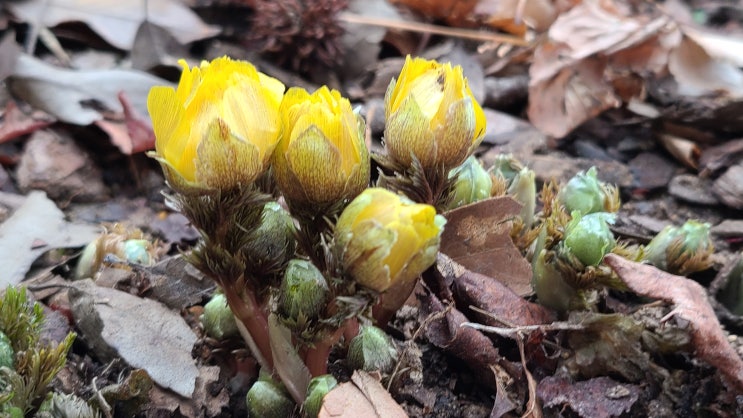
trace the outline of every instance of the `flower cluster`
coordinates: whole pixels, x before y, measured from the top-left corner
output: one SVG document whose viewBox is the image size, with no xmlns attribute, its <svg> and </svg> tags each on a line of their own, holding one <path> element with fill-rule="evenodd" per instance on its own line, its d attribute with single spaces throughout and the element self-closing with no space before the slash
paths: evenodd
<svg viewBox="0 0 743 418">
<path fill-rule="evenodd" d="M 360 329 L 382 324 L 407 300 L 421 274 L 434 263 L 446 219 L 436 211 L 455 199 L 459 205 L 490 196 L 490 177 L 475 160 L 460 168 L 481 141 L 485 130 L 484 113 L 472 95 L 461 67 L 409 57 L 399 77 L 391 83 L 386 96 L 385 156 L 374 156 L 387 164 L 375 188 L 370 182 L 371 168 L 365 122 L 341 93 L 323 86 L 312 93 L 294 86 L 287 90 L 281 82 L 258 71 L 250 63 L 222 57 L 192 68 L 182 61 L 183 71 L 177 87 L 153 87 L 147 100 L 156 138 L 156 150 L 150 155 L 159 162 L 172 193 L 168 198 L 200 232 L 202 239 L 187 256 L 190 262 L 219 284 L 221 293 L 204 317 L 211 334 L 218 337 L 235 333 L 232 320 L 223 313 L 227 305 L 236 319 L 234 325 L 264 369 L 279 381 L 267 378 L 256 384 L 254 391 L 270 389 L 276 398 L 302 403 L 306 394 L 316 400 L 318 388 L 329 388 L 334 385 L 310 383 L 309 376 L 324 376 L 331 347 L 345 337 L 347 345 Z M 274 361 L 278 349 L 283 361 Z M 427 189 L 436 191 L 425 199 Z M 248 400 L 257 396 L 252 388 Z"/>
</svg>

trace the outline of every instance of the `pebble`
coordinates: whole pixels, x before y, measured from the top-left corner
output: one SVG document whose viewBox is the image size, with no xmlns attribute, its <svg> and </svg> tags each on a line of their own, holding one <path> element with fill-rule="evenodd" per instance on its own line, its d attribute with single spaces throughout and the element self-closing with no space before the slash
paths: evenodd
<svg viewBox="0 0 743 418">
<path fill-rule="evenodd" d="M 34 189 L 45 191 L 50 198 L 56 201 L 71 201 L 82 202 L 99 201 L 107 198 L 107 188 L 103 183 L 100 171 L 87 153 L 83 150 L 68 136 L 45 130 L 39 130 L 32 135 L 27 142 L 16 172 L 17 179 L 20 190 L 24 193 Z"/>
<path fill-rule="evenodd" d="M 729 167 L 727 171 L 716 180 L 713 185 L 713 192 L 721 202 L 730 207 L 736 209 L 743 209 L 743 165 L 740 164 Z"/>
<path fill-rule="evenodd" d="M 720 202 L 711 191 L 712 183 L 709 179 L 702 179 L 695 175 L 687 174 L 682 174 L 673 177 L 668 186 L 668 190 L 669 194 L 678 199 L 690 203 L 704 205 L 715 205 Z"/>
</svg>

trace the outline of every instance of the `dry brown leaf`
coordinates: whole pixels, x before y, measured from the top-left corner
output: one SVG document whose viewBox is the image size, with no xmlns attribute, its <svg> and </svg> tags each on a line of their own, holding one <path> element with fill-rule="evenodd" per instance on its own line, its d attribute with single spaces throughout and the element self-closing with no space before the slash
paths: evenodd
<svg viewBox="0 0 743 418">
<path fill-rule="evenodd" d="M 640 386 L 616 381 L 607 376 L 602 376 L 578 382 L 573 382 L 569 379 L 560 377 L 549 376 L 540 381 L 537 389 L 539 397 L 546 407 L 550 407 L 563 411 L 568 408 L 580 416 L 588 418 L 593 417 L 614 417 L 629 413 L 633 405 L 639 399 L 641 392 Z M 621 392 L 624 396 L 611 396 Z"/>
<path fill-rule="evenodd" d="M 530 120 L 543 132 L 558 138 L 565 136 L 576 127 L 606 110 L 621 105 L 620 95 L 625 99 L 642 91 L 631 71 L 655 73 L 665 68 L 669 49 L 674 46 L 678 30 L 666 16 L 651 13 L 635 14 L 617 2 L 591 0 L 586 1 L 560 16 L 550 28 L 549 39 L 539 45 L 534 53 L 534 61 L 530 69 L 530 100 L 528 112 Z"/>
<path fill-rule="evenodd" d="M 10 88 L 13 93 L 38 109 L 43 110 L 64 122 L 80 125 L 88 125 L 103 118 L 108 112 L 119 113 L 124 112 L 119 95 L 125 91 L 132 106 L 140 114 L 147 114 L 147 96 L 151 87 L 158 85 L 169 85 L 167 81 L 139 71 L 119 69 L 99 70 L 72 70 L 51 65 L 25 53 L 18 58 L 13 74 L 8 81 Z M 96 108 L 89 104 L 96 103 Z"/>
<path fill-rule="evenodd" d="M 657 136 L 665 149 L 679 161 L 689 168 L 696 170 L 698 167 L 698 163 L 701 153 L 699 146 L 694 142 L 682 137 L 667 133 L 662 133 Z"/>
<path fill-rule="evenodd" d="M 721 34 L 685 25 L 683 28 L 684 34 L 690 38 L 703 48 L 710 56 L 729 62 L 739 67 L 743 67 L 743 38 L 729 33 Z"/>
<path fill-rule="evenodd" d="M 138 111 L 134 108 L 124 92 L 119 92 L 118 97 L 123 107 L 124 121 L 99 120 L 94 122 L 97 126 L 107 133 L 113 144 L 116 145 L 123 154 L 130 155 L 146 151 L 154 148 L 155 142 L 155 137 L 150 120 L 141 116 Z"/>
<path fill-rule="evenodd" d="M 697 356 L 719 370 L 735 391 L 743 392 L 743 361 L 729 343 L 711 306 L 705 289 L 695 281 L 668 273 L 649 265 L 633 262 L 613 254 L 608 254 L 603 261 L 613 269 L 631 290 L 643 296 L 656 298 L 671 302 L 675 305 L 673 313 L 690 322 L 692 340 Z"/>
<path fill-rule="evenodd" d="M 23 279 L 35 260 L 44 253 L 57 248 L 82 247 L 99 235 L 100 230 L 97 226 L 70 223 L 65 220 L 65 214 L 41 191 L 31 191 L 20 206 L 16 209 L 11 217 L 0 224 L 0 263 L 3 273 L 0 277 L 0 289 L 18 283 Z"/>
<path fill-rule="evenodd" d="M 570 59 L 577 60 L 583 59 L 598 53 L 608 55 L 641 43 L 650 38 L 657 36 L 658 32 L 669 23 L 670 18 L 662 15 L 656 16 L 650 13 L 635 14 L 624 5 L 618 2 L 589 0 L 561 15 L 550 28 L 549 36 L 552 41 L 563 44 L 569 47 L 567 55 Z"/>
<path fill-rule="evenodd" d="M 678 84 L 678 93 L 685 96 L 697 97 L 717 91 L 725 92 L 733 98 L 743 98 L 743 72 L 733 64 L 720 60 L 715 59 L 699 44 L 690 37 L 685 36 L 680 45 L 672 51 L 669 57 L 668 68 Z"/>
<path fill-rule="evenodd" d="M 454 284 L 454 290 L 458 304 L 466 308 L 473 306 L 485 311 L 488 315 L 473 314 L 477 321 L 486 325 L 499 326 L 504 322 L 516 326 L 536 325 L 550 323 L 557 319 L 555 313 L 540 305 L 529 302 L 515 293 L 499 281 L 487 276 L 470 271 L 443 254 L 439 254 L 437 259 L 436 268 L 446 281 Z"/>
<path fill-rule="evenodd" d="M 514 0 L 480 0 L 473 11 L 478 20 L 486 23 L 490 26 L 511 33 L 518 35 L 524 35 L 528 28 L 533 28 L 538 32 L 542 32 L 548 29 L 557 16 L 557 11 L 555 6 L 551 0 L 536 0 L 532 1 Z"/>
<path fill-rule="evenodd" d="M 99 358 L 107 359 L 120 357 L 133 367 L 145 369 L 152 379 L 162 387 L 167 388 L 184 397 L 191 397 L 194 393 L 199 372 L 195 361 L 191 356 L 191 351 L 198 338 L 179 313 L 168 308 L 156 301 L 139 297 L 114 289 L 97 286 L 91 279 L 76 281 L 69 294 L 71 307 L 77 328 L 81 330 L 92 351 Z"/>
<path fill-rule="evenodd" d="M 519 214 L 521 205 L 510 197 L 499 197 L 488 199 L 446 212 L 447 224 L 442 236 L 440 251 L 458 263 L 470 270 L 498 280 L 520 295 L 531 293 L 531 266 L 514 244 L 510 236 L 513 218 Z"/>
<path fill-rule="evenodd" d="M 0 143 L 8 141 L 23 135 L 29 134 L 37 130 L 45 127 L 52 123 L 53 119 L 44 112 L 38 111 L 30 115 L 23 113 L 12 100 L 8 102 L 2 115 L 2 119 L 0 125 Z"/>
<path fill-rule="evenodd" d="M 535 126 L 543 132 L 558 138 L 562 138 L 582 123 L 598 115 L 608 109 L 620 106 L 621 102 L 609 84 L 605 82 L 604 73 L 606 66 L 606 59 L 599 57 L 592 57 L 584 60 L 572 67 L 563 69 L 553 78 L 546 82 L 531 85 L 529 91 L 530 100 L 528 108 L 529 118 Z M 535 64 L 543 56 L 535 54 Z"/>
<path fill-rule="evenodd" d="M 454 26 L 462 26 L 470 17 L 479 0 L 390 0 L 394 4 L 401 4 L 424 15 L 429 18 L 442 19 L 448 24 Z"/>
<path fill-rule="evenodd" d="M 18 18 L 32 25 L 42 24 L 47 27 L 53 27 L 62 23 L 78 21 L 83 22 L 113 46 L 128 51 L 133 45 L 140 24 L 146 20 L 168 30 L 180 43 L 187 43 L 213 36 L 220 32 L 217 28 L 207 25 L 192 11 L 181 2 L 173 0 L 150 0 L 146 2 L 111 0 L 28 0 L 21 2 L 12 2 L 6 5 Z"/>
<path fill-rule="evenodd" d="M 426 325 L 425 333 L 426 337 L 431 344 L 442 349 L 449 354 L 464 361 L 484 384 L 495 387 L 495 378 L 489 367 L 496 364 L 503 368 L 513 378 L 518 380 L 521 375 L 521 371 L 501 356 L 491 340 L 480 331 L 470 327 L 463 326 L 464 323 L 470 322 L 466 316 L 454 307 L 444 305 L 435 294 L 425 290 L 420 290 L 416 295 L 420 302 L 420 313 L 423 321 Z"/>
<path fill-rule="evenodd" d="M 358 418 L 374 418 L 378 417 L 401 418 L 408 416 L 399 404 L 398 405 L 380 383 L 379 379 L 366 372 L 357 370 L 353 374 L 350 382 L 342 383 L 327 394 L 324 399 L 318 417 L 323 418 L 351 417 Z"/>
</svg>

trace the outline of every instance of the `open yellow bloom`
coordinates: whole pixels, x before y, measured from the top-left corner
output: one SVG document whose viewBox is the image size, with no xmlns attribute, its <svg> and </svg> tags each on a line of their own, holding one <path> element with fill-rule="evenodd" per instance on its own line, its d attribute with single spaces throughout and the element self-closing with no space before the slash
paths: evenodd
<svg viewBox="0 0 743 418">
<path fill-rule="evenodd" d="M 336 91 L 323 86 L 312 94 L 301 88 L 292 87 L 287 91 L 280 108 L 282 123 L 282 135 L 273 157 L 273 173 L 278 186 L 291 205 L 299 204 L 309 209 L 313 207 L 319 210 L 342 200 L 353 198 L 368 186 L 370 174 L 369 154 L 364 141 L 365 123 L 359 115 L 353 112 L 350 102 Z"/>
<path fill-rule="evenodd" d="M 399 285 L 414 280 L 435 261 L 445 220 L 443 216 L 437 215 L 433 206 L 415 203 L 404 197 L 381 188 L 369 188 L 364 191 L 345 208 L 336 225 L 335 234 L 336 251 L 340 255 L 343 268 L 360 284 L 371 289 L 382 292 L 393 286 Z"/>
<path fill-rule="evenodd" d="M 398 78 L 390 83 L 385 96 L 385 107 L 386 127 L 384 136 L 387 153 L 395 161 L 406 166 L 410 166 L 413 154 L 421 162 L 424 168 L 443 167 L 449 170 L 460 165 L 474 150 L 484 136 L 486 124 L 484 112 L 473 96 L 460 66 L 452 67 L 450 63 L 442 64 L 420 58 L 412 59 L 408 56 Z"/>
<path fill-rule="evenodd" d="M 280 81 L 258 72 L 252 64 L 223 57 L 190 69 L 184 60 L 179 62 L 184 68 L 177 89 L 164 86 L 152 87 L 148 97 L 148 109 L 152 119 L 156 140 L 156 152 L 154 156 L 160 163 L 171 186 L 182 192 L 193 189 L 224 189 L 253 182 L 267 167 L 280 133 L 280 123 L 278 111 L 285 87 Z"/>
</svg>

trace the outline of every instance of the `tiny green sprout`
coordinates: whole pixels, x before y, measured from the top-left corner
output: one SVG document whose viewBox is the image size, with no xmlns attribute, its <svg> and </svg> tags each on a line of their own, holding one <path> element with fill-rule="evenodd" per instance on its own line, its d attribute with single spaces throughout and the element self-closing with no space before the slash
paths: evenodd
<svg viewBox="0 0 743 418">
<path fill-rule="evenodd" d="M 514 177 L 507 191 L 514 199 L 523 205 L 520 212 L 520 216 L 524 226 L 528 228 L 532 226 L 536 204 L 536 191 L 535 172 L 527 167 L 523 167 Z"/>
<path fill-rule="evenodd" d="M 204 313 L 199 317 L 206 333 L 211 337 L 217 339 L 221 339 L 238 335 L 239 331 L 233 314 L 227 303 L 225 295 L 220 293 L 214 295 L 210 301 L 204 307 Z"/>
<path fill-rule="evenodd" d="M 591 213 L 583 216 L 579 211 L 573 211 L 571 220 L 565 228 L 564 244 L 567 249 L 585 265 L 590 266 L 597 266 L 606 254 L 612 251 L 617 244 L 612 232 L 609 227 L 609 224 L 613 224 L 615 217 L 613 214 L 602 212 Z"/>
<path fill-rule="evenodd" d="M 303 405 L 305 416 L 312 418 L 317 417 L 321 407 L 323 399 L 327 393 L 337 386 L 338 382 L 332 375 L 327 374 L 315 377 L 311 380 L 308 386 L 306 398 Z"/>
<path fill-rule="evenodd" d="M 383 373 L 390 372 L 397 359 L 398 354 L 388 335 L 384 331 L 377 327 L 371 326 L 364 326 L 357 336 L 353 338 L 349 346 L 348 355 L 348 360 L 352 368 L 367 371 L 379 370 Z"/>
</svg>

